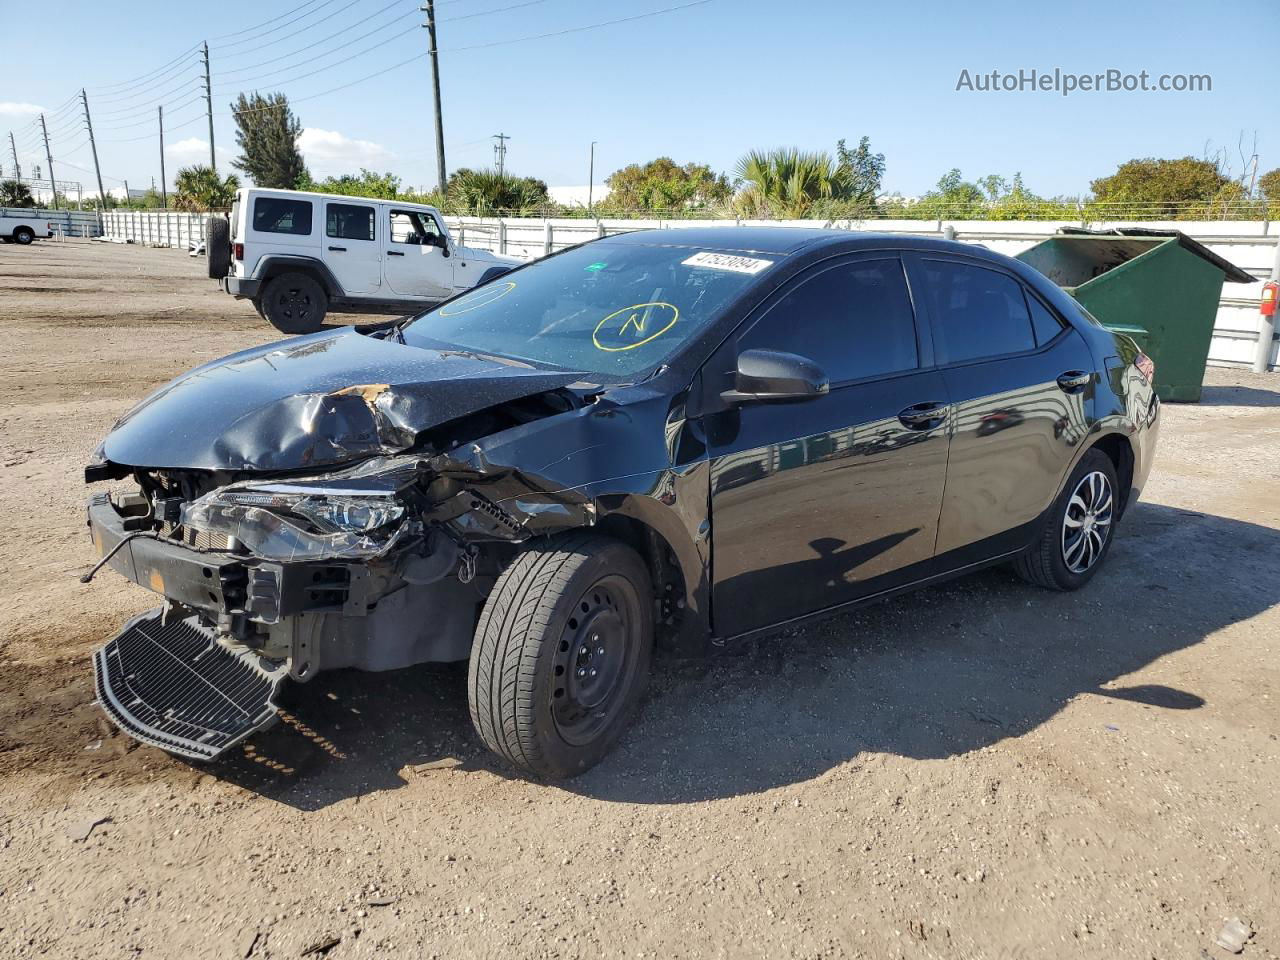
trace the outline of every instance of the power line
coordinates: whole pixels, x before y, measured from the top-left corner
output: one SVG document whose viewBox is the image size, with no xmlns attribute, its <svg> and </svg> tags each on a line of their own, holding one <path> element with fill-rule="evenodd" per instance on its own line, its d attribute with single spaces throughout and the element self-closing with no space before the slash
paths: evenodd
<svg viewBox="0 0 1280 960">
<path fill-rule="evenodd" d="M 357 37 L 344 37 L 350 28 L 347 28 L 288 54 L 281 55 L 279 59 L 287 59 L 340 36 L 344 36 L 343 41 L 333 50 L 311 55 L 308 60 L 313 61 L 317 58 L 342 49 L 396 25 L 398 19 L 403 19 L 403 14 L 400 18 L 394 19 Z M 303 64 L 291 64 L 255 76 L 236 80 L 237 84 L 252 82 L 260 78 L 295 69 Z M 222 83 L 227 77 L 257 69 L 259 65 L 228 71 L 219 72 L 219 82 Z M 393 0 L 393 2 L 372 16 L 375 17 L 391 7 L 402 4 L 402 0 Z M 327 63 L 325 69 L 332 67 L 334 63 Z"/>
<path fill-rule="evenodd" d="M 170 61 L 151 71 L 133 79 L 105 85 L 99 88 L 95 88 L 95 93 L 109 91 L 117 88 L 130 86 L 147 80 L 198 49 L 200 44 L 195 44 Z M 73 100 L 78 97 L 73 96 Z"/>
<path fill-rule="evenodd" d="M 352 27 L 346 27 L 320 40 L 286 54 L 277 55 L 280 59 L 285 59 L 342 35 Z M 291 37 L 270 41 L 265 44 L 221 56 L 232 58 L 238 57 L 270 47 L 284 42 Z M 376 18 L 393 7 L 403 5 L 404 0 L 393 0 L 389 4 L 372 14 L 362 17 L 357 25 L 362 25 Z M 304 32 L 344 12 L 349 8 L 350 4 L 333 12 L 294 34 Z M 260 64 L 256 64 L 252 67 L 242 68 L 227 72 L 232 73 L 255 69 Z"/>
<path fill-rule="evenodd" d="M 278 20 L 288 16 L 306 7 L 314 5 L 319 0 L 306 0 L 308 1 L 298 6 L 265 21 L 243 29 L 226 34 L 213 37 L 212 40 L 217 41 L 234 37 L 256 31 Z"/>
<path fill-rule="evenodd" d="M 304 13 L 273 28 L 259 32 L 258 36 L 264 36 L 274 33 L 299 21 L 313 14 L 337 1 L 335 0 L 325 0 L 308 13 Z M 235 40 L 218 46 L 219 54 L 222 55 L 225 48 L 236 46 L 253 41 L 254 37 L 248 37 L 242 40 Z M 347 9 L 356 4 L 360 0 L 351 0 L 341 9 Z"/>
<path fill-rule="evenodd" d="M 355 53 L 336 61 L 328 62 L 325 65 L 296 76 L 284 78 L 272 82 L 285 83 L 290 83 L 323 73 L 329 73 L 337 66 L 363 56 L 375 50 L 382 49 L 388 44 L 418 29 L 417 23 L 387 39 L 378 41 L 371 45 Z M 297 67 L 294 66 L 239 80 L 236 84 L 241 85 L 259 80 L 276 73 L 286 72 Z"/>
<path fill-rule="evenodd" d="M 120 103 L 135 99 L 149 92 L 172 83 L 180 77 L 184 71 L 189 69 L 194 61 L 187 55 L 162 75 L 158 75 L 154 80 L 146 84 L 140 85 L 135 89 L 121 92 L 98 98 L 101 102 Z"/>
<path fill-rule="evenodd" d="M 525 0 L 525 2 L 516 3 L 511 5 L 490 10 L 459 16 L 438 19 L 436 23 L 454 22 L 492 15 L 547 2 L 547 0 Z"/>
</svg>

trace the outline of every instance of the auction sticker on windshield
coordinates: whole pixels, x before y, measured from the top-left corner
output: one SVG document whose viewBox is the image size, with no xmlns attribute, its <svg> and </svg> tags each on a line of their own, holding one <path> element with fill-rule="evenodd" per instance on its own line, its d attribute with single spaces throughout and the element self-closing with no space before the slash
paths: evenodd
<svg viewBox="0 0 1280 960">
<path fill-rule="evenodd" d="M 714 269 L 746 274 L 757 274 L 773 265 L 774 261 L 731 254 L 708 252 L 700 252 L 684 260 L 682 264 L 687 266 Z"/>
</svg>

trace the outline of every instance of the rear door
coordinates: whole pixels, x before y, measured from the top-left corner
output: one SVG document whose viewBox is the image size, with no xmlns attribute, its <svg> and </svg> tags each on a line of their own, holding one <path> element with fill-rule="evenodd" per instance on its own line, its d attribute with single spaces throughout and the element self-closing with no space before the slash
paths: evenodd
<svg viewBox="0 0 1280 960">
<path fill-rule="evenodd" d="M 389 220 L 389 233 L 385 251 L 384 274 L 390 292 L 397 296 L 440 300 L 452 295 L 454 283 L 454 262 L 441 247 L 428 241 L 446 235 L 432 215 L 423 211 L 406 210 L 387 205 Z"/>
<path fill-rule="evenodd" d="M 325 232 L 322 255 L 324 261 L 338 281 L 345 294 L 375 296 L 379 294 L 381 286 L 381 259 L 378 242 L 377 207 L 371 204 L 325 200 Z"/>
<path fill-rule="evenodd" d="M 705 418 L 710 451 L 713 558 L 713 607 L 716 633 L 728 637 L 836 605 L 884 588 L 904 568 L 932 559 L 947 458 L 945 386 L 930 364 L 927 344 L 920 341 L 900 257 L 880 254 L 847 257 L 813 268 L 771 297 L 704 367 L 703 380 L 717 394 L 728 387 L 739 351 L 761 347 L 798 354 L 816 362 L 830 378 L 830 393 L 801 402 L 744 404 Z"/>
<path fill-rule="evenodd" d="M 928 317 L 935 354 L 953 409 L 950 461 L 938 532 L 938 554 L 983 543 L 982 553 L 991 555 L 1020 547 L 1027 540 L 1024 526 L 1037 518 L 1053 501 L 1087 431 L 1086 413 L 1095 387 L 1092 355 L 1084 339 L 1013 274 L 987 262 L 946 255 L 913 254 L 906 257 L 918 305 Z"/>
</svg>

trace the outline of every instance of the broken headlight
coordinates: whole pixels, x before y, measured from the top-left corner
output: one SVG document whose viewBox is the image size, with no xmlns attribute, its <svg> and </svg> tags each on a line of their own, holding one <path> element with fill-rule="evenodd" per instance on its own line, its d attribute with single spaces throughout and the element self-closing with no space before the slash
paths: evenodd
<svg viewBox="0 0 1280 960">
<path fill-rule="evenodd" d="M 375 557 L 388 551 L 406 531 L 405 509 L 397 494 L 404 472 L 395 469 L 383 475 L 366 475 L 353 485 L 347 476 L 294 482 L 244 483 L 221 488 L 182 506 L 181 525 L 200 531 L 232 538 L 253 554 L 264 559 L 287 561 Z"/>
</svg>

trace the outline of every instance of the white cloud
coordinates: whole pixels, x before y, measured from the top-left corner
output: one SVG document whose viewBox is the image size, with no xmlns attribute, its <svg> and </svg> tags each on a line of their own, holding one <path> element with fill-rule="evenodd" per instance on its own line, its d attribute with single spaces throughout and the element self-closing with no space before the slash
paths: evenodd
<svg viewBox="0 0 1280 960">
<path fill-rule="evenodd" d="M 171 144 L 166 144 L 166 154 L 171 158 L 181 164 L 208 163 L 209 155 L 209 142 L 198 137 L 190 137 Z M 220 156 L 226 155 L 229 151 L 218 145 L 215 152 Z"/>
<path fill-rule="evenodd" d="M 340 132 L 314 128 L 305 128 L 298 139 L 297 144 L 312 173 L 317 176 L 339 175 L 345 173 L 355 173 L 362 167 L 378 170 L 386 167 L 393 157 L 392 153 L 380 144 L 371 141 L 348 138 Z"/>
<path fill-rule="evenodd" d="M 34 116 L 46 112 L 44 108 L 35 104 L 23 102 L 0 101 L 0 115 L 21 117 L 22 116 Z"/>
</svg>

